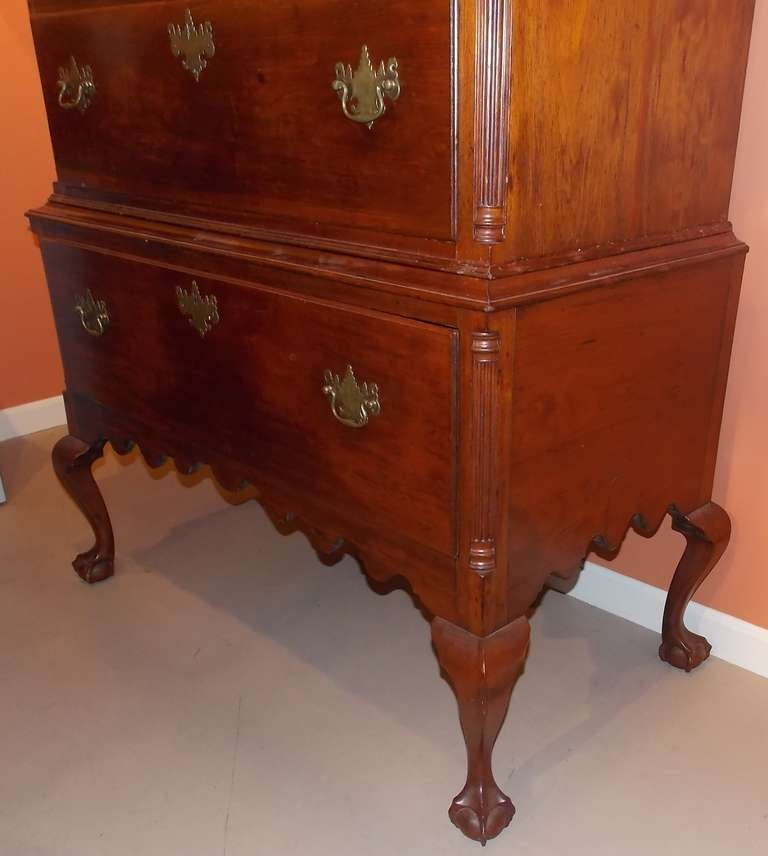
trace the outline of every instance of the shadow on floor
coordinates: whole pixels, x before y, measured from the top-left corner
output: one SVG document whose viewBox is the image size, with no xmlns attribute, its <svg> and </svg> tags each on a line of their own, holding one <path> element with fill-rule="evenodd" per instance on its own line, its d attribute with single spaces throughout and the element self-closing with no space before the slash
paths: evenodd
<svg viewBox="0 0 768 856">
<path fill-rule="evenodd" d="M 429 646 L 429 631 L 406 593 L 400 592 L 377 602 L 354 560 L 347 558 L 331 569 L 321 566 L 302 534 L 286 539 L 277 534 L 257 504 L 247 502 L 248 494 L 230 494 L 216 487 L 223 500 L 240 508 L 221 508 L 196 519 L 180 522 L 153 544 L 134 553 L 131 558 L 146 571 L 162 575 L 178 587 L 229 614 L 257 634 L 268 637 L 332 680 L 336 685 L 383 710 L 416 733 L 451 753 L 460 745 L 458 733 L 437 729 L 423 714 L 423 708 L 407 702 L 415 694 L 436 693 L 437 663 L 428 670 L 413 660 L 414 646 Z M 606 644 L 597 628 L 594 638 L 585 638 L 568 620 L 569 611 L 585 609 L 584 605 L 552 592 L 544 597 L 558 599 L 557 620 L 533 618 L 532 648 L 527 670 L 513 698 L 509 727 L 514 728 L 515 708 L 539 692 L 553 696 L 552 682 L 560 682 L 573 644 L 588 647 L 589 674 L 577 675 L 589 706 L 583 721 L 563 732 L 515 772 L 514 792 L 523 797 L 543 771 L 561 762 L 564 748 L 590 740 L 665 675 L 665 667 L 656 660 L 654 634 L 610 616 L 604 620 L 624 624 L 629 645 Z M 195 486 L 211 476 L 205 469 L 192 476 L 180 476 L 168 464 L 150 473 L 152 479 L 175 478 L 186 488 Z M 123 466 L 141 466 L 134 453 L 120 461 Z M 512 760 L 498 762 L 500 782 Z M 391 663 L 403 664 L 393 679 Z M 553 703 L 569 704 L 566 693 Z M 390 682 L 399 681 L 398 692 L 391 692 Z"/>
</svg>

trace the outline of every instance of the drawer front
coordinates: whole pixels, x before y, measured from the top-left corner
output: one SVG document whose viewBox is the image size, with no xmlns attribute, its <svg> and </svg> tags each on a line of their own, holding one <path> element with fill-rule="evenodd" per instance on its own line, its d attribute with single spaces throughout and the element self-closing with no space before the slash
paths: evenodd
<svg viewBox="0 0 768 856">
<path fill-rule="evenodd" d="M 365 524 L 388 528 L 447 555 L 454 552 L 456 332 L 446 328 L 338 306 L 250 286 L 195 277 L 188 274 L 55 244 L 42 244 L 68 389 L 149 424 L 193 439 L 196 444 L 246 464 L 270 485 L 290 484 L 306 488 L 317 501 Z M 82 303 L 89 291 L 96 305 Z"/>
<path fill-rule="evenodd" d="M 322 227 L 367 228 L 432 239 L 453 239 L 453 136 L 452 29 L 450 0 L 416 3 L 397 0 L 351 4 L 348 0 L 312 0 L 300 3 L 255 3 L 251 0 L 86 3 L 81 0 L 33 0 L 33 28 L 60 182 L 85 194 L 169 205 L 188 213 L 225 217 L 286 231 L 315 232 Z M 342 107 L 343 86 L 334 91 L 338 62 L 357 69 L 364 44 L 376 70 L 384 60 L 383 114 L 369 126 L 345 117 Z M 187 7 L 197 28 L 212 23 L 212 51 L 206 37 L 186 39 Z M 346 88 L 370 94 L 360 74 Z M 174 40 L 180 56 L 172 53 L 169 23 L 182 28 Z M 95 89 L 79 88 L 89 67 Z M 60 106 L 58 80 L 63 66 L 66 86 Z M 397 85 L 387 63 L 397 59 Z M 348 113 L 365 104 L 347 99 Z"/>
</svg>

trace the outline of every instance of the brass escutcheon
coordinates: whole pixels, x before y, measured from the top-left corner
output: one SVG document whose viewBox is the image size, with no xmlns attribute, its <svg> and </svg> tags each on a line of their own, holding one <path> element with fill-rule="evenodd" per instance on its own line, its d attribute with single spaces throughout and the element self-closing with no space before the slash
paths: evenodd
<svg viewBox="0 0 768 856">
<path fill-rule="evenodd" d="M 374 69 L 367 46 L 363 44 L 357 69 L 353 72 L 351 65 L 340 62 L 335 65 L 336 79 L 330 84 L 340 99 L 344 116 L 357 123 L 366 124 L 370 130 L 375 121 L 386 112 L 385 96 L 392 101 L 397 100 L 400 94 L 400 83 L 398 73 L 398 60 L 394 57 L 389 58 L 386 63 L 382 60 L 378 68 Z"/>
<path fill-rule="evenodd" d="M 104 335 L 110 322 L 109 315 L 104 301 L 95 299 L 91 291 L 87 290 L 85 294 L 77 297 L 75 303 L 75 310 L 79 316 L 83 327 L 90 335 L 98 337 Z"/>
<path fill-rule="evenodd" d="M 325 371 L 322 391 L 329 400 L 334 417 L 344 425 L 355 428 L 361 428 L 368 424 L 370 417 L 380 414 L 381 406 L 377 384 L 365 382 L 360 386 L 356 379 L 351 365 L 347 365 L 345 375 L 341 378 L 330 370 Z"/>
<path fill-rule="evenodd" d="M 70 56 L 70 65 L 59 67 L 58 90 L 58 105 L 65 110 L 78 109 L 81 113 L 85 112 L 92 102 L 96 87 L 94 82 L 92 70 L 90 66 L 79 67 L 74 56 Z"/>
<path fill-rule="evenodd" d="M 175 288 L 179 307 L 183 315 L 188 316 L 189 323 L 199 334 L 203 338 L 220 321 L 217 299 L 214 295 L 201 296 L 197 282 L 193 280 L 191 292 L 186 291 L 180 287 Z"/>
<path fill-rule="evenodd" d="M 191 73 L 197 83 L 202 72 L 207 66 L 207 58 L 213 58 L 215 54 L 215 48 L 213 27 L 210 21 L 206 21 L 197 27 L 194 22 L 191 11 L 188 7 L 185 11 L 185 23 L 182 25 L 168 24 L 171 52 L 176 57 L 183 57 L 181 66 Z"/>
</svg>

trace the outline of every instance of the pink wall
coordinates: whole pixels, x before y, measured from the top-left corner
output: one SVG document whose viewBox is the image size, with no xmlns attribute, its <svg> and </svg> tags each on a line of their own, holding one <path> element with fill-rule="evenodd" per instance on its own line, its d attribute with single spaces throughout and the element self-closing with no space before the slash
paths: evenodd
<svg viewBox="0 0 768 856">
<path fill-rule="evenodd" d="M 26 0 L 2 0 L 0 11 L 0 53 L 4 68 L 2 92 L 3 106 L 0 112 L 0 186 L 2 190 L 0 209 L 0 257 L 2 261 L 2 308 L 0 320 L 0 409 L 14 405 L 59 394 L 64 384 L 40 256 L 23 214 L 29 208 L 43 203 L 49 194 L 55 171 L 32 42 Z"/>
<path fill-rule="evenodd" d="M 758 0 L 731 213 L 738 235 L 751 244 L 740 312 L 716 480 L 715 498 L 730 511 L 735 523 L 732 547 L 696 600 L 768 628 L 768 585 L 763 581 L 768 557 L 768 524 L 762 519 L 768 508 L 768 390 L 768 294 L 762 289 L 768 275 L 768 1 Z M 3 0 L 0 12 L 0 51 L 6 71 L 0 125 L 0 158 L 3 198 L 0 208 L 0 246 L 4 275 L 0 326 L 0 409 L 60 393 L 63 383 L 52 320 L 38 251 L 22 217 L 24 210 L 43 202 L 50 190 L 54 170 L 24 0 Z M 652 542 L 630 535 L 615 566 L 631 576 L 665 587 L 682 547 L 682 539 L 666 527 Z"/>
<path fill-rule="evenodd" d="M 758 0 L 751 47 L 731 211 L 736 234 L 750 245 L 740 305 L 716 476 L 714 499 L 728 510 L 734 522 L 731 546 L 708 581 L 701 587 L 696 600 L 768 629 L 768 289 L 768 98 L 768 1 Z M 658 586 L 666 586 L 684 540 L 666 526 L 652 542 L 631 534 L 612 566 L 632 576 Z"/>
</svg>

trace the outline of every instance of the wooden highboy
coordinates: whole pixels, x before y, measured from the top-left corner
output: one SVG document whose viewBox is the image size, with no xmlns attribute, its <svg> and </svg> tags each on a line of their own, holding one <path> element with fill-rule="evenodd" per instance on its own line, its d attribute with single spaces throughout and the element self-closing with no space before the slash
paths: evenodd
<svg viewBox="0 0 768 856">
<path fill-rule="evenodd" d="M 109 516 L 90 469 L 108 442 L 119 454 L 138 444 L 151 467 L 169 455 L 184 473 L 204 461 L 228 489 L 250 482 L 281 532 L 303 531 L 326 562 L 352 553 L 376 580 L 403 577 L 432 619 L 432 638 L 440 664 L 455 690 L 468 758 L 467 782 L 450 807 L 450 818 L 467 835 L 483 843 L 508 825 L 515 808 L 493 779 L 490 756 L 529 642 L 528 610 L 550 578 L 575 574 L 590 551 L 613 555 L 630 527 L 651 536 L 667 513 L 688 543 L 671 583 L 660 653 L 671 665 L 690 671 L 708 657 L 710 645 L 683 625 L 685 607 L 728 543 L 730 523 L 710 496 L 745 248 L 734 236 L 727 216 L 754 0 L 568 0 L 263 0 L 28 0 L 58 177 L 50 201 L 29 214 L 42 249 L 65 371 L 69 434 L 53 449 L 55 471 L 94 529 L 95 545 L 73 562 L 78 575 L 92 584 L 113 573 L 114 543 Z"/>
</svg>

